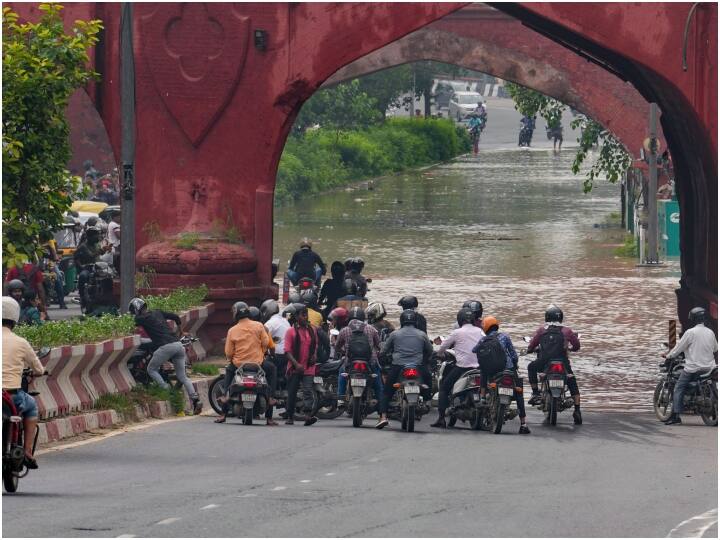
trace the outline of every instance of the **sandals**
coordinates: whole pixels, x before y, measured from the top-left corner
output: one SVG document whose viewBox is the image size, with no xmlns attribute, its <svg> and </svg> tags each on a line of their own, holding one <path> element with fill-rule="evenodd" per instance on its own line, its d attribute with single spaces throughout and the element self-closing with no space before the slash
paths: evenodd
<svg viewBox="0 0 720 540">
<path fill-rule="evenodd" d="M 225 423 L 226 421 L 226 417 L 224 416 L 220 416 L 214 420 L 214 423 L 219 423 L 217 424 Z"/>
</svg>

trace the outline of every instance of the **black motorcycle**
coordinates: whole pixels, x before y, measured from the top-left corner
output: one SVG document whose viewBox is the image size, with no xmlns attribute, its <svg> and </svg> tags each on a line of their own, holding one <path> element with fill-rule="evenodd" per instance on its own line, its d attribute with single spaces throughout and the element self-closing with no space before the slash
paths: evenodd
<svg viewBox="0 0 720 540">
<path fill-rule="evenodd" d="M 718 373 L 717 367 L 700 375 L 698 380 L 692 381 L 686 388 L 683 398 L 683 413 L 699 414 L 706 425 L 713 426 L 718 426 L 717 410 L 718 406 L 717 379 Z M 684 354 L 681 353 L 678 357 L 666 360 L 659 364 L 660 372 L 660 379 L 654 392 L 653 403 L 655 413 L 658 419 L 662 421 L 668 420 L 672 413 L 672 405 L 675 385 L 684 368 L 685 362 Z"/>
<path fill-rule="evenodd" d="M 519 139 L 518 146 L 523 147 L 530 147 L 531 142 L 534 130 L 526 126 L 521 128 L 519 135 Z"/>
<path fill-rule="evenodd" d="M 153 382 L 147 371 L 147 367 L 152 357 L 155 350 L 151 340 L 146 338 L 141 338 L 141 343 L 128 361 L 128 368 L 135 381 L 139 384 L 147 386 Z M 176 377 L 174 366 L 171 362 L 165 362 L 160 367 L 158 371 L 162 378 L 166 382 L 176 389 L 181 389 L 183 385 Z M 187 352 L 191 347 L 193 343 L 197 342 L 199 338 L 192 336 L 184 336 L 179 340 Z M 186 363 L 186 369 L 190 366 Z"/>
<path fill-rule="evenodd" d="M 244 425 L 252 425 L 254 417 L 262 417 L 269 407 L 269 390 L 265 373 L 260 365 L 253 363 L 246 363 L 238 367 L 233 378 L 228 394 L 229 409 L 233 411 L 233 416 L 241 418 Z"/>
<path fill-rule="evenodd" d="M 319 406 L 316 415 L 321 419 L 335 419 L 343 413 L 338 407 L 338 393 L 339 371 L 343 363 L 342 360 L 324 362 L 318 365 L 318 376 L 322 379 L 321 388 L 319 394 Z"/>
<path fill-rule="evenodd" d="M 375 381 L 377 375 L 373 373 L 368 362 L 361 360 L 348 361 L 347 373 L 345 375 L 348 379 L 348 393 L 346 399 L 348 406 L 348 411 L 351 413 L 354 427 L 361 427 L 364 419 L 368 414 L 376 409 L 378 402 L 373 390 Z"/>
<path fill-rule="evenodd" d="M 472 426 L 476 429 L 483 429 L 497 434 L 501 433 L 502 427 L 505 421 L 512 419 L 517 415 L 517 410 L 509 408 L 516 390 L 516 379 L 514 370 L 505 370 L 494 375 L 488 383 L 488 388 L 486 394 L 486 403 L 480 409 L 479 419 L 480 427 Z"/>
</svg>

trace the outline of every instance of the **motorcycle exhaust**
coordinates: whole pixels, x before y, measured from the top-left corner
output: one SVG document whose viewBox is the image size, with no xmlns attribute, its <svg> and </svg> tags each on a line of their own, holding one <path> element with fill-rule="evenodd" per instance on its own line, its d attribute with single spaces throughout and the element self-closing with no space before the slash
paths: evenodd
<svg viewBox="0 0 720 540">
<path fill-rule="evenodd" d="M 12 470 L 17 471 L 21 470 L 23 466 L 25 458 L 25 453 L 23 448 L 19 446 L 13 446 L 10 450 L 9 454 L 9 458 L 11 463 Z"/>
</svg>

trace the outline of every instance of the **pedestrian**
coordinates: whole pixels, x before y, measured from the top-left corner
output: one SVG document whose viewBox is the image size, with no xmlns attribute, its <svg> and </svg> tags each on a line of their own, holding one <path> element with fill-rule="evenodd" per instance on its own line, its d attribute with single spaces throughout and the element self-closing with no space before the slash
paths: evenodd
<svg viewBox="0 0 720 540">
<path fill-rule="evenodd" d="M 287 388 L 288 396 L 286 412 L 287 416 L 286 424 L 290 425 L 294 424 L 294 416 L 298 390 L 302 390 L 303 402 L 303 411 L 305 415 L 305 426 L 313 425 L 318 420 L 313 409 L 313 401 L 312 397 L 314 377 L 316 373 L 316 358 L 318 343 L 318 337 L 315 328 L 309 324 L 307 307 L 302 304 L 295 304 L 294 322 L 292 327 L 287 330 L 284 340 L 285 356 L 287 360 Z"/>
</svg>

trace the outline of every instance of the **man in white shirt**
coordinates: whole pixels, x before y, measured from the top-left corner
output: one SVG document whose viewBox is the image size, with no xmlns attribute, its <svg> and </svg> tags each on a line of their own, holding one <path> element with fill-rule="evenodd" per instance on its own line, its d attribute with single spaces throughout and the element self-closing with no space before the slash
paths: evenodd
<svg viewBox="0 0 720 540">
<path fill-rule="evenodd" d="M 668 359 L 674 358 L 681 353 L 685 352 L 685 366 L 674 387 L 673 402 L 673 411 L 671 417 L 664 423 L 668 425 L 682 423 L 680 417 L 682 410 L 684 393 L 689 383 L 696 379 L 702 374 L 714 369 L 717 365 L 715 354 L 718 350 L 717 341 L 713 331 L 703 325 L 706 314 L 704 308 L 696 307 L 689 312 L 689 320 L 692 327 L 686 331 L 673 350 L 666 355 Z"/>
<path fill-rule="evenodd" d="M 262 319 L 267 330 L 275 343 L 274 356 L 274 362 L 278 370 L 278 374 L 284 376 L 286 367 L 285 346 L 285 335 L 290 326 L 289 322 L 279 313 L 279 305 L 274 299 L 264 301 L 260 308 Z"/>
<path fill-rule="evenodd" d="M 107 240 L 112 249 L 112 255 L 113 259 L 112 263 L 118 273 L 120 270 L 120 234 L 121 212 L 116 210 L 113 214 L 107 230 Z"/>
</svg>

